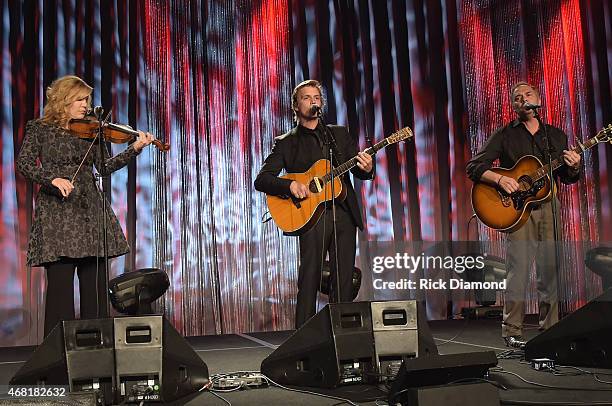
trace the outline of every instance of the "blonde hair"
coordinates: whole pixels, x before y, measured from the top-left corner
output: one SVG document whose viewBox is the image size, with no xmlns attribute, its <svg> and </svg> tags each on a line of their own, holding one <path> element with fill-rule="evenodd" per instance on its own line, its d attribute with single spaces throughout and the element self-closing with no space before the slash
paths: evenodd
<svg viewBox="0 0 612 406">
<path fill-rule="evenodd" d="M 84 97 L 88 97 L 87 104 L 89 109 L 91 106 L 91 93 L 93 88 L 77 76 L 68 75 L 59 78 L 52 82 L 46 91 L 47 104 L 44 108 L 42 121 L 52 123 L 63 126 L 68 122 L 70 118 L 66 110 L 71 103 Z"/>
<path fill-rule="evenodd" d="M 323 88 L 320 82 L 316 80 L 310 79 L 311 80 L 306 80 L 298 84 L 294 89 L 292 93 L 292 108 L 294 121 L 298 123 L 298 119 L 296 110 L 298 102 L 297 95 L 299 90 L 305 87 L 314 87 L 318 89 L 321 97 L 321 110 L 325 106 L 326 102 L 323 92 Z"/>
</svg>

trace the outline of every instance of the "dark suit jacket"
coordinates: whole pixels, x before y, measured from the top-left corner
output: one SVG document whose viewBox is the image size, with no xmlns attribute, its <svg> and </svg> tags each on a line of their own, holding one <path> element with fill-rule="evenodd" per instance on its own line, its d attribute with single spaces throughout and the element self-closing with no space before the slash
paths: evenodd
<svg viewBox="0 0 612 406">
<path fill-rule="evenodd" d="M 312 148 L 312 139 L 305 139 L 313 136 L 297 131 L 298 127 L 294 127 L 293 129 L 275 139 L 275 144 L 270 155 L 266 159 L 254 183 L 255 189 L 268 194 L 282 196 L 290 196 L 290 188 L 291 180 L 278 178 L 279 173 L 284 169 L 288 173 L 301 173 L 307 171 L 316 161 L 325 157 L 321 148 Z M 341 164 L 354 157 L 358 152 L 358 147 L 355 139 L 350 136 L 346 127 L 333 125 L 327 125 L 333 134 L 341 156 L 341 160 L 337 161 Z M 347 193 L 345 203 L 352 216 L 356 226 L 363 230 L 363 222 L 353 186 L 348 176 L 344 176 L 343 183 Z M 369 173 L 363 171 L 356 166 L 351 171 L 355 177 L 365 180 L 372 179 L 375 173 L 374 169 Z"/>
</svg>

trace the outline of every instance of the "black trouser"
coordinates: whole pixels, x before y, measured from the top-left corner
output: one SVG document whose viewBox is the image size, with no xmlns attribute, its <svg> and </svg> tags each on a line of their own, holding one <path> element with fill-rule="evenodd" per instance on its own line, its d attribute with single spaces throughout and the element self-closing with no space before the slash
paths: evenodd
<svg viewBox="0 0 612 406">
<path fill-rule="evenodd" d="M 300 327 L 311 317 L 316 313 L 316 300 L 320 284 L 322 260 L 328 251 L 331 270 L 330 287 L 330 302 L 336 302 L 337 295 L 336 288 L 336 279 L 335 260 L 336 252 L 333 239 L 333 223 L 332 210 L 328 209 L 313 228 L 299 238 L 300 252 L 300 262 L 298 280 L 298 290 L 296 310 L 296 328 Z M 355 262 L 356 240 L 356 229 L 351 216 L 342 206 L 338 206 L 336 212 L 339 278 L 340 286 L 340 302 L 347 302 L 352 301 L 352 275 Z"/>
<path fill-rule="evenodd" d="M 101 317 L 108 317 L 108 295 L 105 289 L 107 279 L 103 259 L 99 261 L 97 266 L 95 257 L 88 257 L 80 259 L 64 258 L 45 266 L 47 282 L 45 310 L 45 320 L 44 333 L 46 337 L 57 323 L 63 320 L 75 320 L 74 295 L 74 271 L 77 270 L 79 280 L 80 302 L 80 315 L 82 319 L 91 319 Z M 96 268 L 98 268 L 98 283 L 96 287 Z M 95 293 L 97 287 L 97 296 Z"/>
</svg>

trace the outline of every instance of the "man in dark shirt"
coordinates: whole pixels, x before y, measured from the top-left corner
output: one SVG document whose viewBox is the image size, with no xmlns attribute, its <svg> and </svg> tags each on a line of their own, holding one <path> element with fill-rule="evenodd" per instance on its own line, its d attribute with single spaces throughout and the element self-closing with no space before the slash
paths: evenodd
<svg viewBox="0 0 612 406">
<path fill-rule="evenodd" d="M 301 173 L 306 171 L 318 160 L 324 158 L 328 159 L 330 144 L 334 157 L 334 167 L 356 156 L 359 164 L 350 171 L 360 179 L 372 179 L 374 173 L 373 160 L 369 154 L 358 151 L 356 140 L 351 137 L 345 127 L 331 125 L 324 127 L 319 120 L 319 113 L 324 104 L 321 85 L 316 80 L 307 80 L 297 85 L 292 94 L 292 107 L 297 126 L 288 132 L 276 138 L 272 152 L 266 159 L 254 183 L 255 189 L 268 194 L 282 196 L 293 196 L 299 199 L 307 197 L 310 193 L 307 186 L 296 181 L 278 178 L 281 169 L 289 173 Z M 344 302 L 352 300 L 352 275 L 355 261 L 356 243 L 356 227 L 363 228 L 363 222 L 354 190 L 349 177 L 345 175 L 342 180 L 347 193 L 344 201 L 336 205 L 336 229 L 337 233 L 338 273 L 335 269 L 336 251 L 333 236 L 333 221 L 332 210 L 326 209 L 317 224 L 307 232 L 299 237 L 300 259 L 295 326 L 299 328 L 316 313 L 316 298 L 320 284 L 323 261 L 328 252 L 332 271 L 330 283 L 330 301 L 339 301 Z M 336 291 L 335 277 L 339 277 L 340 293 L 339 298 Z"/>
<path fill-rule="evenodd" d="M 517 230 L 508 234 L 506 250 L 506 268 L 507 272 L 506 289 L 502 328 L 502 335 L 508 346 L 520 346 L 524 341 L 522 337 L 522 329 L 525 310 L 525 297 L 530 268 L 535 258 L 539 299 L 539 326 L 542 330 L 550 327 L 558 321 L 558 308 L 556 266 L 556 255 L 554 243 L 553 218 L 551 201 L 534 208 L 527 222 Z M 513 87 L 511 93 L 512 106 L 518 117 L 509 124 L 496 131 L 488 140 L 480 152 L 475 155 L 467 164 L 467 174 L 473 182 L 484 182 L 493 185 L 509 194 L 519 190 L 519 184 L 515 179 L 498 174 L 490 170 L 494 161 L 499 159 L 501 168 L 512 168 L 521 157 L 528 155 L 536 156 L 543 164 L 547 163 L 545 132 L 549 135 L 551 147 L 551 155 L 553 159 L 562 158 L 566 165 L 559 168 L 555 173 L 555 183 L 558 179 L 565 184 L 575 183 L 579 177 L 580 154 L 568 150 L 567 136 L 563 131 L 550 125 L 546 125 L 546 131 L 541 126 L 532 109 L 526 108 L 532 105 L 540 105 L 541 101 L 540 96 L 536 88 L 525 82 L 520 82 Z"/>
</svg>

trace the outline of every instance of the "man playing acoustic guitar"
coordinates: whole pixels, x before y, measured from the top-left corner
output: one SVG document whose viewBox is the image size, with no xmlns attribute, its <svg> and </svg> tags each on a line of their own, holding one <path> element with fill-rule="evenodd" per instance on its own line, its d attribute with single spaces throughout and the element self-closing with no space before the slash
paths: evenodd
<svg viewBox="0 0 612 406">
<path fill-rule="evenodd" d="M 356 156 L 358 163 L 351 171 L 353 175 L 361 179 L 372 179 L 374 173 L 372 157 L 366 153 L 358 153 L 357 141 L 349 135 L 346 127 L 330 125 L 324 127 L 318 119 L 324 104 L 320 82 L 313 80 L 306 80 L 295 87 L 292 96 L 292 108 L 297 125 L 287 133 L 276 138 L 272 152 L 266 159 L 254 183 L 255 189 L 270 195 L 292 197 L 296 203 L 307 198 L 311 192 L 307 186 L 294 180 L 283 179 L 278 176 L 282 169 L 289 173 L 305 172 L 317 161 L 324 158 L 329 159 L 329 149 L 332 148 L 334 167 Z M 316 298 L 320 283 L 323 262 L 328 251 L 332 273 L 330 284 L 330 301 L 338 301 L 335 277 L 339 275 L 340 294 L 339 301 L 344 302 L 352 300 L 352 275 L 355 262 L 356 244 L 356 227 L 363 228 L 363 222 L 353 187 L 348 176 L 343 176 L 342 185 L 346 192 L 346 199 L 336 202 L 337 259 L 339 272 L 335 272 L 336 252 L 334 245 L 333 218 L 331 208 L 325 209 L 319 221 L 308 231 L 299 236 L 300 258 L 295 326 L 299 329 L 316 311 Z"/>
<path fill-rule="evenodd" d="M 518 82 L 511 90 L 512 107 L 518 117 L 512 122 L 493 133 L 484 146 L 467 164 L 467 174 L 473 182 L 481 182 L 494 186 L 502 193 L 509 195 L 520 190 L 521 186 L 517 180 L 509 176 L 503 176 L 491 170 L 493 162 L 498 159 L 502 168 L 511 168 L 523 157 L 528 155 L 536 156 L 544 165 L 547 161 L 545 133 L 547 133 L 551 143 L 550 147 L 552 158 L 561 158 L 565 164 L 554 173 L 555 178 L 566 184 L 575 183 L 579 177 L 580 154 L 568 150 L 567 135 L 559 129 L 547 124 L 545 132 L 535 115 L 535 110 L 541 103 L 539 92 L 535 87 L 525 82 Z M 554 240 L 552 207 L 550 201 L 534 206 L 531 215 L 523 225 L 508 234 L 506 248 L 507 285 L 503 315 L 502 336 L 508 346 L 519 347 L 523 344 L 522 331 L 525 308 L 525 297 L 530 268 L 535 258 L 539 299 L 539 326 L 541 330 L 548 329 L 558 321 L 558 308 L 556 262 Z"/>
</svg>

